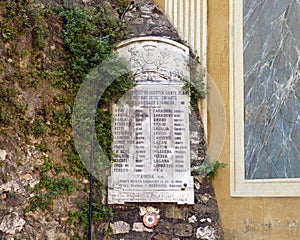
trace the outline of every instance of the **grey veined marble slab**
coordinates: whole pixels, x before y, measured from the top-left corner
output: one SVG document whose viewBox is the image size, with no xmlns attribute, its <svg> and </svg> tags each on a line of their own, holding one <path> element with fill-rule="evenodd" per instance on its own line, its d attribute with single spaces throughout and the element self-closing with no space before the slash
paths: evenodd
<svg viewBox="0 0 300 240">
<path fill-rule="evenodd" d="M 245 179 L 300 178 L 300 60 L 300 0 L 244 0 L 244 87 L 245 135 Z"/>
</svg>

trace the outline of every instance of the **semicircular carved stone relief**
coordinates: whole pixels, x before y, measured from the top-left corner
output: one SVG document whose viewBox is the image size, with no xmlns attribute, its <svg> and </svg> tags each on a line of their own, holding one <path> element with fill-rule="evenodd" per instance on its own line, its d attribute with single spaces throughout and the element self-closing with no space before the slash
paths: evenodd
<svg viewBox="0 0 300 240">
<path fill-rule="evenodd" d="M 130 67 L 133 72 L 136 81 L 160 81 L 165 80 L 167 81 L 178 82 L 184 79 L 188 79 L 189 75 L 188 60 L 189 62 L 189 50 L 186 46 L 171 40 L 159 37 L 141 37 L 128 40 L 120 44 L 118 51 L 119 55 L 127 59 L 130 63 Z"/>
</svg>

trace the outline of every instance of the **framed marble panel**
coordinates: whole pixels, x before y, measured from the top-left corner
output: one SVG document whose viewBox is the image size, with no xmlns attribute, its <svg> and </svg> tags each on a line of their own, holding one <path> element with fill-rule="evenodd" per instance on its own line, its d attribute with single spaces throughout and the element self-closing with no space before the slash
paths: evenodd
<svg viewBox="0 0 300 240">
<path fill-rule="evenodd" d="M 299 1 L 293 0 L 288 1 L 270 0 L 261 1 L 253 0 L 236 1 L 232 0 L 230 8 L 230 64 L 231 148 L 231 196 L 300 196 L 300 40 L 300 29 L 298 25 L 300 18 L 300 6 Z"/>
</svg>

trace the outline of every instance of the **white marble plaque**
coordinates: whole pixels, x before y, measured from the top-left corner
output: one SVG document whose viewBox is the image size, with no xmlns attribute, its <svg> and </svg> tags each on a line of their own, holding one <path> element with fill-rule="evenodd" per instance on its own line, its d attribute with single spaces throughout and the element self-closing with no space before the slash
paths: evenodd
<svg viewBox="0 0 300 240">
<path fill-rule="evenodd" d="M 155 63 L 152 67 L 148 66 L 160 56 L 160 44 L 162 40 L 153 42 L 153 38 L 138 43 L 128 44 L 122 50 L 124 54 L 127 48 L 128 53 L 136 45 L 141 57 L 148 59 L 141 61 L 149 67 L 140 66 L 140 71 L 136 79 L 137 85 L 125 95 L 121 99 L 114 107 L 113 116 L 113 132 L 114 138 L 113 147 L 115 161 L 111 170 L 111 175 L 108 180 L 108 204 L 122 204 L 126 202 L 175 202 L 181 204 L 194 204 L 193 180 L 190 171 L 189 106 L 189 96 L 183 89 L 184 84 L 177 73 L 172 77 L 172 70 L 165 69 L 164 72 L 155 68 Z M 181 63 L 185 62 L 188 56 L 186 48 L 179 49 L 176 45 L 172 44 L 169 50 L 166 42 L 162 42 L 164 51 L 168 51 L 168 61 L 172 61 L 172 56 L 181 57 Z M 181 65 L 182 71 L 177 69 L 179 73 L 187 77 L 186 63 Z M 149 53 L 142 46 L 154 46 Z M 139 50 L 140 47 L 145 50 Z"/>
</svg>

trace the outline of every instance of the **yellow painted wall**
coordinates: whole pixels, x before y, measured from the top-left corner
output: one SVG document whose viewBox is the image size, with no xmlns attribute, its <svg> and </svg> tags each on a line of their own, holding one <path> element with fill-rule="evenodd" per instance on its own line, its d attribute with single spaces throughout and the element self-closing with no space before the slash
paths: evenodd
<svg viewBox="0 0 300 240">
<path fill-rule="evenodd" d="M 234 198 L 230 197 L 230 139 L 229 98 L 230 100 L 229 91 L 229 0 L 208 0 L 208 7 L 207 11 L 208 15 L 208 31 L 207 36 L 208 40 L 207 61 L 207 65 L 208 73 L 219 89 L 223 99 L 226 110 L 227 118 L 227 134 L 225 144 L 219 161 L 228 163 L 226 168 L 221 170 L 214 181 L 214 185 L 225 236 L 225 240 L 300 240 L 300 198 Z M 163 0 L 154 1 L 163 8 Z"/>
<path fill-rule="evenodd" d="M 154 1 L 162 12 L 163 11 L 165 10 L 165 0 L 156 0 Z"/>
</svg>

